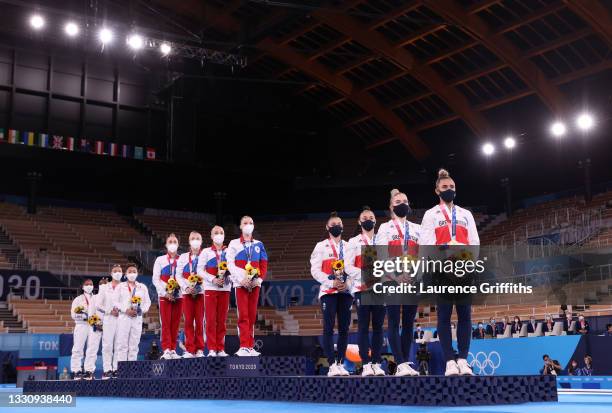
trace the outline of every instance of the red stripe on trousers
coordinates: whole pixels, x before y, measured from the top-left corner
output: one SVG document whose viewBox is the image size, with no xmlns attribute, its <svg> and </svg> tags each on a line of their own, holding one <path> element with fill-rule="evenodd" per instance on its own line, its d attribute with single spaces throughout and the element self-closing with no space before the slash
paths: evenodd
<svg viewBox="0 0 612 413">
<path fill-rule="evenodd" d="M 245 288 L 235 288 L 238 313 L 238 325 L 239 331 L 240 347 L 254 348 L 254 327 L 257 317 L 257 309 L 260 287 L 255 287 L 250 292 Z"/>
<path fill-rule="evenodd" d="M 190 294 L 183 296 L 183 312 L 185 319 L 184 331 L 185 333 L 185 343 L 186 349 L 189 353 L 194 354 L 199 350 L 204 351 L 204 325 L 204 298 L 203 294 L 197 294 L 195 297 Z"/>
<path fill-rule="evenodd" d="M 207 343 L 208 349 L 217 352 L 224 350 L 224 342 L 226 334 L 226 322 L 230 298 L 230 292 L 226 291 L 206 290 L 205 295 L 206 331 Z"/>
<path fill-rule="evenodd" d="M 171 302 L 163 298 L 159 301 L 161 325 L 161 346 L 163 351 L 168 350 L 176 350 L 179 326 L 182 314 L 182 299 L 175 300 L 177 301 Z"/>
</svg>

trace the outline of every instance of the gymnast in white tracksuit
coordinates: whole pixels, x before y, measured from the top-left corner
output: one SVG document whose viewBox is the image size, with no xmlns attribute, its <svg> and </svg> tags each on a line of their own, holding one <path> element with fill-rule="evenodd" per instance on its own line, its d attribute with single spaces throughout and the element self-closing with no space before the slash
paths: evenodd
<svg viewBox="0 0 612 413">
<path fill-rule="evenodd" d="M 119 289 L 119 311 L 120 311 L 116 341 L 117 350 L 117 361 L 132 361 L 137 360 L 138 350 L 142 332 L 143 316 L 149 310 L 151 303 L 150 297 L 146 285 L 135 281 L 138 274 L 136 265 L 129 265 L 126 270 L 126 275 L 127 281 L 120 284 Z M 136 298 L 140 298 L 140 303 L 134 303 Z"/>
<path fill-rule="evenodd" d="M 116 264 L 111 268 L 111 282 L 101 286 L 98 295 L 99 311 L 103 313 L 102 351 L 103 363 L 103 379 L 107 379 L 116 377 L 117 365 L 116 343 L 117 329 L 119 321 L 119 296 L 120 286 L 123 275 L 122 269 L 120 265 Z"/>
<path fill-rule="evenodd" d="M 98 297 L 93 295 L 93 283 L 91 279 L 85 279 L 82 286 L 83 293 L 74 299 L 71 306 L 71 316 L 75 322 L 73 337 L 73 345 L 71 359 L 71 369 L 74 379 L 79 380 L 83 378 L 88 379 L 93 379 L 93 374 L 95 370 L 95 366 L 101 335 L 101 331 L 94 331 L 94 328 L 89 325 L 88 318 L 95 314 L 102 316 L 97 310 L 96 301 Z M 84 349 L 87 344 L 85 356 L 84 373 L 82 367 Z M 76 311 L 78 307 L 82 307 L 82 311 L 78 313 Z"/>
</svg>

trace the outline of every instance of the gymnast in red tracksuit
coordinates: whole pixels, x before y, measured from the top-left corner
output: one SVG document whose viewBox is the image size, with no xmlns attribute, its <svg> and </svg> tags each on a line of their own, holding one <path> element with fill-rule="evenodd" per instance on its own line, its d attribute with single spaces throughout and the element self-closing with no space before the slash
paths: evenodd
<svg viewBox="0 0 612 413">
<path fill-rule="evenodd" d="M 473 216 L 471 212 L 458 206 L 454 202 L 456 193 L 455 183 L 446 170 L 440 168 L 436 182 L 435 191 L 441 202 L 426 212 L 421 225 L 421 236 L 419 240 L 419 245 L 426 246 L 470 245 L 475 246 L 480 245 L 477 229 Z M 465 299 L 460 302 L 447 300 L 443 297 L 438 296 L 437 309 L 437 332 L 446 362 L 445 375 L 473 375 L 467 359 L 469 351 L 472 327 L 471 318 L 471 304 L 467 303 Z M 457 338 L 458 356 L 456 362 L 452 344 L 451 317 L 453 305 L 457 313 Z"/>
<path fill-rule="evenodd" d="M 257 307 L 261 285 L 266 276 L 268 264 L 268 257 L 263 243 L 253 238 L 254 223 L 252 218 L 248 216 L 243 216 L 240 221 L 241 237 L 230 242 L 226 252 L 226 256 L 231 279 L 235 288 L 236 301 L 238 314 L 238 326 L 240 342 L 240 348 L 235 355 L 242 356 L 257 356 L 261 354 L 254 349 L 254 325 L 257 318 Z"/>
<path fill-rule="evenodd" d="M 167 292 L 167 283 L 172 279 L 178 284 L 176 276 L 178 260 L 178 240 L 175 234 L 170 234 L 166 240 L 166 244 L 167 254 L 157 257 L 154 264 L 152 281 L 158 294 L 161 328 L 161 345 L 163 352 L 161 358 L 166 359 L 175 359 L 180 357 L 175 350 L 176 349 L 179 326 L 182 315 L 182 297 L 179 290 L 176 294 L 171 294 Z"/>
<path fill-rule="evenodd" d="M 203 250 L 198 266 L 198 274 L 204 279 L 206 326 L 206 332 L 208 352 L 208 357 L 224 357 L 228 356 L 224 349 L 226 330 L 226 322 L 229 306 L 230 299 L 231 283 L 227 269 L 219 268 L 219 264 L 223 263 L 227 264 L 226 253 L 226 248 L 223 244 L 224 240 L 224 229 L 219 226 L 214 226 L 211 231 L 211 238 L 213 242 L 211 246 Z"/>
<path fill-rule="evenodd" d="M 183 354 L 183 358 L 203 357 L 205 344 L 204 339 L 204 290 L 203 284 L 197 284 L 197 282 L 189 282 L 189 277 L 193 275 L 197 275 L 197 271 L 199 262 L 202 258 L 202 237 L 200 233 L 192 231 L 189 236 L 189 240 L 190 250 L 180 255 L 178 262 L 178 280 L 181 288 L 183 313 L 185 322 L 184 329 L 186 350 Z"/>
</svg>

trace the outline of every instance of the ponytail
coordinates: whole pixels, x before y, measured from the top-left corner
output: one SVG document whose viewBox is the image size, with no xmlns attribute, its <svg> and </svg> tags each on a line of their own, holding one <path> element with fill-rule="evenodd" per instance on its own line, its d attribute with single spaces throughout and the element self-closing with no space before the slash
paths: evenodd
<svg viewBox="0 0 612 413">
<path fill-rule="evenodd" d="M 437 175 L 438 175 L 436 182 L 436 187 L 437 187 L 440 181 L 446 179 L 452 179 L 450 176 L 449 172 L 445 169 L 441 168 L 441 170 L 440 168 Z"/>
</svg>

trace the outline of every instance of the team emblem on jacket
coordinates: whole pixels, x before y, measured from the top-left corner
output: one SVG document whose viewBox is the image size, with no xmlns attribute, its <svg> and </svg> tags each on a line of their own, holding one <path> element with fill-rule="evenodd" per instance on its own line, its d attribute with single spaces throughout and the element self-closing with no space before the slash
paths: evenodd
<svg viewBox="0 0 612 413">
<path fill-rule="evenodd" d="M 259 246 L 255 246 L 255 252 L 259 253 L 260 251 L 260 247 Z"/>
</svg>

